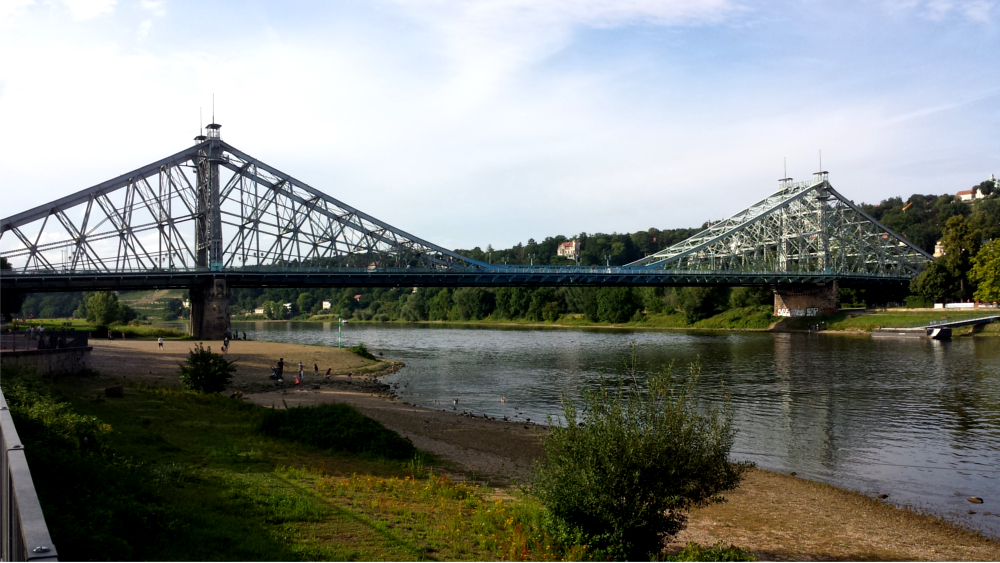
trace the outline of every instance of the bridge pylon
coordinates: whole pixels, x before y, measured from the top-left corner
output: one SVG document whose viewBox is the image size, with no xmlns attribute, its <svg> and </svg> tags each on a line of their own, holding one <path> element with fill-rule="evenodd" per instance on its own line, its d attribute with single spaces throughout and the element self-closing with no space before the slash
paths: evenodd
<svg viewBox="0 0 1000 563">
<path fill-rule="evenodd" d="M 789 317 L 814 316 L 824 313 L 830 313 L 836 311 L 839 305 L 839 285 L 837 281 L 824 284 L 802 285 L 779 285 L 773 287 L 774 299 L 774 316 Z"/>
<path fill-rule="evenodd" d="M 197 205 L 195 231 L 196 266 L 201 269 L 207 269 L 214 272 L 223 270 L 223 242 L 219 172 L 224 152 L 221 140 L 221 125 L 212 122 L 206 127 L 207 135 L 198 135 L 194 140 L 202 145 L 195 160 L 197 179 L 196 197 Z M 230 296 L 228 285 L 224 279 L 216 278 L 207 283 L 190 289 L 191 314 L 190 319 L 190 333 L 194 338 L 221 339 L 230 332 L 229 300 Z"/>
<path fill-rule="evenodd" d="M 190 333 L 194 339 L 220 340 L 230 332 L 230 310 L 229 305 L 230 293 L 227 281 L 221 278 L 215 278 L 211 283 L 190 288 L 191 313 L 190 318 Z"/>
</svg>

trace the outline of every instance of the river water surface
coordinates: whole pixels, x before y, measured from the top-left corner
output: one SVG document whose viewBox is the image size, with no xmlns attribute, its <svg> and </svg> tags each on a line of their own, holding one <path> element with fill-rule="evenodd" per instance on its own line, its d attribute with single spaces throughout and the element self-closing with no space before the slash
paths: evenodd
<svg viewBox="0 0 1000 563">
<path fill-rule="evenodd" d="M 960 338 L 950 342 L 884 339 L 840 335 L 760 333 L 707 333 L 651 331 L 459 327 L 352 324 L 344 327 L 344 346 L 362 342 L 374 352 L 403 361 L 407 367 L 383 380 L 399 384 L 397 392 L 411 403 L 426 407 L 544 423 L 548 415 L 559 415 L 561 397 L 578 397 L 583 389 L 596 387 L 601 377 L 621 373 L 631 341 L 637 345 L 639 373 L 645 375 L 673 363 L 675 373 L 687 374 L 690 363 L 700 363 L 699 393 L 709 401 L 720 401 L 722 387 L 730 394 L 738 434 L 731 457 L 755 461 L 761 468 L 788 473 L 873 495 L 884 493 L 897 505 L 910 505 L 995 536 L 1000 535 L 1000 386 L 1000 338 Z M 338 330 L 335 323 L 233 323 L 254 339 L 336 346 Z M 982 497 L 986 503 L 977 506 L 965 500 L 970 496 Z"/>
</svg>

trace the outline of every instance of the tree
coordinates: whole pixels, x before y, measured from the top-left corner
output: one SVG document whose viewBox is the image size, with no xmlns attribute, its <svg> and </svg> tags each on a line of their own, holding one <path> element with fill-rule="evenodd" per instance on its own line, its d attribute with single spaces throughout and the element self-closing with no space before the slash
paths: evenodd
<svg viewBox="0 0 1000 563">
<path fill-rule="evenodd" d="M 773 291 L 767 287 L 740 286 L 733 288 L 730 292 L 728 302 L 730 308 L 738 308 L 765 305 L 773 305 Z"/>
<path fill-rule="evenodd" d="M 120 312 L 121 314 L 120 305 L 117 297 L 113 292 L 102 291 L 93 293 L 87 301 L 86 306 L 86 317 L 88 321 L 94 323 L 99 326 L 108 326 L 119 320 Z"/>
<path fill-rule="evenodd" d="M 298 295 L 296 302 L 297 304 L 298 311 L 303 312 L 309 312 L 316 301 L 316 299 L 308 292 L 303 292 Z"/>
<path fill-rule="evenodd" d="M 221 355 L 212 352 L 210 347 L 206 348 L 199 342 L 194 349 L 190 350 L 189 355 L 185 363 L 179 364 L 180 379 L 185 388 L 205 393 L 220 392 L 229 384 L 236 370 L 234 366 L 235 362 L 228 360 Z"/>
<path fill-rule="evenodd" d="M 466 320 L 470 319 L 475 320 L 486 318 L 493 312 L 495 304 L 494 301 L 494 294 L 481 288 L 467 288 L 459 288 L 455 290 L 452 298 L 454 303 L 453 311 L 457 319 Z"/>
<path fill-rule="evenodd" d="M 951 275 L 958 281 L 958 299 L 966 299 L 972 294 L 972 287 L 968 282 L 968 273 L 971 268 L 972 258 L 978 253 L 981 241 L 981 232 L 973 227 L 963 216 L 954 216 L 947 220 L 942 242 L 946 254 L 940 259 L 948 269 Z"/>
<path fill-rule="evenodd" d="M 933 261 L 923 271 L 910 282 L 910 291 L 923 298 L 926 302 L 935 303 L 941 303 L 950 298 L 957 292 L 956 280 L 942 261 Z"/>
<path fill-rule="evenodd" d="M 630 287 L 616 287 L 614 288 L 601 288 L 596 295 L 597 307 L 596 316 L 601 322 L 622 323 L 629 321 L 640 307 Z"/>
<path fill-rule="evenodd" d="M 431 320 L 448 320 L 449 313 L 452 308 L 451 292 L 447 289 L 443 289 L 428 301 L 428 318 Z"/>
<path fill-rule="evenodd" d="M 547 525 L 555 535 L 568 543 L 586 543 L 590 556 L 596 560 L 645 560 L 661 551 L 664 541 L 684 528 L 688 509 L 722 501 L 721 493 L 736 488 L 752 463 L 730 463 L 728 457 L 735 435 L 727 400 L 720 406 L 709 406 L 695 395 L 698 368 L 694 365 L 687 383 L 674 380 L 669 369 L 651 376 L 644 391 L 635 374 L 635 348 L 627 375 L 612 381 L 603 381 L 597 390 L 584 392 L 582 413 L 577 411 L 574 402 L 564 398 L 565 427 L 551 424 L 552 432 L 545 442 L 545 457 L 535 465 L 531 487 L 546 508 Z"/>
<path fill-rule="evenodd" d="M 184 309 L 182 300 L 177 298 L 169 298 L 165 304 L 165 312 L 162 320 L 168 321 L 175 320 L 180 317 Z"/>
<path fill-rule="evenodd" d="M 688 324 L 713 316 L 728 300 L 728 288 L 723 288 L 699 286 L 689 286 L 678 289 L 676 294 L 677 308 Z"/>
<path fill-rule="evenodd" d="M 1000 240 L 995 240 L 984 245 L 975 256 L 972 269 L 968 276 L 977 286 L 974 296 L 976 300 L 988 302 L 1000 302 Z"/>
</svg>

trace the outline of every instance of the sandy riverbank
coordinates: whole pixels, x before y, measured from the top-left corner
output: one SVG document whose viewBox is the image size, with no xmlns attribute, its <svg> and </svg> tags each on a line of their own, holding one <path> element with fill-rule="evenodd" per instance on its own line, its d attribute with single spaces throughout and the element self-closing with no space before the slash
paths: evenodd
<svg viewBox="0 0 1000 563">
<path fill-rule="evenodd" d="M 766 560 L 1000 560 L 1000 544 L 934 519 L 847 491 L 790 476 L 758 470 L 751 473 L 740 489 L 727 495 L 728 502 L 692 512 L 688 529 L 680 534 L 674 548 L 690 540 L 709 545 L 720 541 L 750 549 Z M 306 376 L 310 388 L 266 391 L 247 395 L 255 403 L 275 407 L 337 402 L 348 403 L 412 440 L 417 447 L 438 455 L 474 476 L 486 476 L 498 481 L 523 480 L 529 475 L 531 462 L 542 454 L 543 427 L 470 419 L 445 412 L 422 409 L 382 395 L 363 377 L 340 375 L 317 389 L 311 388 L 314 377 Z M 94 341 L 93 363 L 104 379 L 164 385 L 177 385 L 177 365 L 185 357 L 193 342 L 166 342 L 164 352 L 157 351 L 155 341 Z M 286 374 L 300 359 L 311 368 L 313 363 L 341 374 L 386 367 L 334 348 L 263 342 L 233 342 L 230 358 L 238 360 L 236 385 L 267 388 L 270 366 L 280 355 L 286 359 Z M 970 505 L 971 510 L 1000 512 L 998 500 L 988 498 L 985 505 Z"/>
<path fill-rule="evenodd" d="M 240 385 L 263 384 L 273 387 L 268 377 L 279 358 L 284 358 L 285 366 L 284 373 L 289 382 L 297 371 L 298 362 L 303 362 L 308 382 L 315 381 L 314 366 L 319 367 L 319 373 L 324 375 L 328 368 L 335 374 L 345 375 L 350 372 L 362 375 L 380 371 L 388 367 L 337 348 L 256 341 L 232 341 L 227 358 L 235 361 L 236 375 L 234 381 Z M 92 368 L 100 373 L 152 385 L 179 386 L 178 365 L 183 362 L 197 342 L 165 340 L 163 350 L 159 350 L 155 340 L 121 339 L 112 341 L 92 338 L 90 343 L 94 348 L 92 356 Z M 218 353 L 221 342 L 204 342 L 205 346 Z"/>
</svg>

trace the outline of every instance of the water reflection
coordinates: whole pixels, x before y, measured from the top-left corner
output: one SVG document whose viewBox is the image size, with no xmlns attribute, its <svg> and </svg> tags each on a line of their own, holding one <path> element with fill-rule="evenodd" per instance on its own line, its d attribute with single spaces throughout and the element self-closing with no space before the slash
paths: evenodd
<svg viewBox="0 0 1000 563">
<path fill-rule="evenodd" d="M 1000 342 L 993 338 L 959 339 L 950 342 L 876 339 L 855 336 L 752 333 L 736 334 L 607 330 L 540 330 L 470 327 L 350 325 L 344 329 L 345 346 L 362 341 L 371 349 L 402 360 L 409 366 L 389 379 L 406 384 L 407 400 L 423 406 L 537 422 L 559 412 L 561 396 L 578 397 L 583 389 L 596 387 L 601 377 L 621 371 L 630 340 L 637 342 L 639 373 L 644 376 L 673 362 L 675 373 L 684 374 L 692 362 L 700 362 L 699 392 L 708 400 L 722 401 L 721 389 L 730 394 L 738 433 L 733 457 L 755 460 L 761 467 L 787 472 L 865 492 L 889 493 L 893 502 L 916 505 L 997 536 L 1000 531 L 1000 517 L 983 515 L 981 511 L 1000 512 Z M 258 339 L 337 345 L 337 328 L 335 324 L 243 323 L 239 327 Z M 986 504 L 974 507 L 979 514 L 968 515 L 970 495 L 984 497 Z"/>
</svg>

